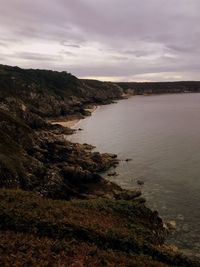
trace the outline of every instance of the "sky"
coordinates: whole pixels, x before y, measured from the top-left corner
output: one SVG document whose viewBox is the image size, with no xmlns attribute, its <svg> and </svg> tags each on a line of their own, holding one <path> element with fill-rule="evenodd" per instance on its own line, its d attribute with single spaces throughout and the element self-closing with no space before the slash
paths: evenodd
<svg viewBox="0 0 200 267">
<path fill-rule="evenodd" d="M 200 80 L 200 6 L 200 0 L 0 0 L 0 63 L 25 68 L 32 68 L 49 69 L 69 72 L 81 78 L 88 78 L 113 81 L 163 81 L 186 80 Z"/>
</svg>

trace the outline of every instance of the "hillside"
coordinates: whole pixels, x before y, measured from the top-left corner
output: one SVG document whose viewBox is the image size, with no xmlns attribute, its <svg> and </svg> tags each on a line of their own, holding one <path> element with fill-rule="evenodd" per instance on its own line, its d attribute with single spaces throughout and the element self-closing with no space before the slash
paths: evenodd
<svg viewBox="0 0 200 267">
<path fill-rule="evenodd" d="M 91 114 L 84 109 L 88 104 L 109 103 L 116 99 L 121 97 L 120 89 L 116 90 L 108 83 L 101 83 L 102 87 L 88 84 L 65 72 L 60 72 L 37 70 L 24 70 L 17 67 L 0 66 L 0 131 L 1 135 L 0 146 L 0 187 L 19 188 L 38 192 L 43 195 L 54 198 L 60 198 L 69 199 L 72 197 L 84 198 L 91 194 L 95 194 L 99 185 L 107 188 L 108 192 L 113 195 L 113 190 L 119 187 L 109 184 L 100 177 L 97 173 L 117 164 L 116 156 L 109 154 L 101 154 L 97 152 L 92 152 L 92 146 L 85 144 L 86 145 L 73 144 L 66 140 L 65 135 L 73 132 L 70 129 L 48 123 L 47 118 L 66 117 L 71 115 L 82 116 Z"/>
<path fill-rule="evenodd" d="M 0 65 L 0 106 L 7 106 L 11 107 L 14 102 L 14 108 L 26 110 L 42 117 L 51 117 L 64 116 L 76 113 L 85 115 L 84 109 L 87 105 L 92 103 L 101 104 L 107 104 L 112 102 L 112 101 L 121 97 L 122 91 L 119 87 L 106 82 L 100 82 L 96 81 L 92 82 L 86 80 L 82 81 L 78 79 L 74 76 L 66 72 L 62 72 L 42 70 L 22 69 L 16 67 L 12 67 Z"/>
<path fill-rule="evenodd" d="M 162 220 L 158 217 L 156 212 L 153 212 L 146 208 L 143 203 L 137 200 L 133 201 L 117 201 L 101 199 L 82 201 L 72 201 L 68 202 L 45 199 L 37 195 L 20 191 L 0 190 L 0 266 L 13 266 L 17 267 L 22 266 L 72 266 L 82 266 L 93 267 L 98 266 L 145 267 L 149 266 L 158 267 L 178 266 L 183 267 L 198 267 L 199 265 L 194 261 L 190 260 L 178 253 L 172 248 L 163 245 L 165 234 L 165 230 L 162 225 Z"/>
<path fill-rule="evenodd" d="M 127 89 L 113 83 L 88 80 L 80 80 L 68 73 L 42 70 L 24 70 L 17 67 L 0 66 L 0 71 L 0 217 L 0 266 L 120 266 L 182 266 L 198 266 L 200 265 L 182 255 L 175 249 L 164 245 L 165 237 L 169 232 L 157 212 L 150 211 L 145 205 L 145 199 L 141 197 L 141 192 L 137 190 L 125 190 L 101 177 L 100 173 L 118 164 L 117 155 L 107 153 L 101 154 L 92 150 L 93 146 L 86 144 L 76 144 L 68 141 L 66 136 L 74 131 L 57 124 L 53 125 L 48 121 L 55 118 L 69 118 L 73 116 L 83 117 L 90 114 L 88 107 L 99 104 L 107 104 L 122 98 Z"/>
<path fill-rule="evenodd" d="M 124 91 L 125 93 L 129 93 L 135 95 L 152 94 L 156 94 L 177 93 L 185 93 L 194 92 L 192 93 L 200 92 L 200 82 L 198 81 L 185 81 L 181 82 L 125 82 L 117 83 Z"/>
</svg>

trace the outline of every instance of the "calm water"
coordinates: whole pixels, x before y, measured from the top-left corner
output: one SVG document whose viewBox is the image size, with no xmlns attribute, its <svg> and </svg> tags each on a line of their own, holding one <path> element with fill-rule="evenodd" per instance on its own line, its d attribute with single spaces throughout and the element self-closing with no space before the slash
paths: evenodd
<svg viewBox="0 0 200 267">
<path fill-rule="evenodd" d="M 111 178 L 117 183 L 126 188 L 134 188 L 138 186 L 136 181 L 139 179 L 145 182 L 143 187 L 142 185 L 143 194 L 146 198 L 150 207 L 159 211 L 160 215 L 166 220 L 175 220 L 177 224 L 177 230 L 169 242 L 174 243 L 185 250 L 185 251 L 199 253 L 200 249 L 200 94 L 177 94 L 173 95 L 145 96 L 134 96 L 127 100 L 120 101 L 116 104 L 102 106 L 95 111 L 92 116 L 80 122 L 76 127 L 85 129 L 70 137 L 70 140 L 82 143 L 86 142 L 95 145 L 100 152 L 109 152 L 118 154 L 119 159 L 133 158 L 131 162 L 126 162 L 122 161 L 117 169 L 119 176 Z"/>
</svg>

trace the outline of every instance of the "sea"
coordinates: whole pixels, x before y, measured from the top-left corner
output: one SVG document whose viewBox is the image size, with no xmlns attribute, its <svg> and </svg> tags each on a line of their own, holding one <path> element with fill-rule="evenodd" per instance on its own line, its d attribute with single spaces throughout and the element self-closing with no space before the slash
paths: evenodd
<svg viewBox="0 0 200 267">
<path fill-rule="evenodd" d="M 200 256 L 200 93 L 185 93 L 181 94 L 170 94 L 143 96 L 133 96 L 125 100 L 121 100 L 114 104 L 100 106 L 91 116 L 79 122 L 75 127 L 84 129 L 68 137 L 68 139 L 74 142 L 93 144 L 99 152 L 105 152 L 116 153 L 120 161 L 119 165 L 115 170 L 118 176 L 108 177 L 105 172 L 103 176 L 115 182 L 124 188 L 130 189 L 141 188 L 143 196 L 147 200 L 146 205 L 153 210 L 157 210 L 165 222 L 170 221 L 176 225 L 176 229 L 167 240 L 167 243 L 172 244 L 177 246 L 186 253 Z M 138 180 L 145 184 L 138 185 Z M 132 159 L 127 162 L 126 159 Z"/>
</svg>

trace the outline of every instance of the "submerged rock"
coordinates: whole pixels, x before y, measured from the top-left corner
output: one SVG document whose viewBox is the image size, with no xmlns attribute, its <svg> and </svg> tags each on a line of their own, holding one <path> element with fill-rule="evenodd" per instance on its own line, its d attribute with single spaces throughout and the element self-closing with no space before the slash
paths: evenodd
<svg viewBox="0 0 200 267">
<path fill-rule="evenodd" d="M 126 162 L 132 161 L 132 159 L 130 158 L 125 159 Z"/>
<path fill-rule="evenodd" d="M 140 180 L 137 180 L 137 184 L 140 185 L 144 185 L 144 181 Z"/>
</svg>

